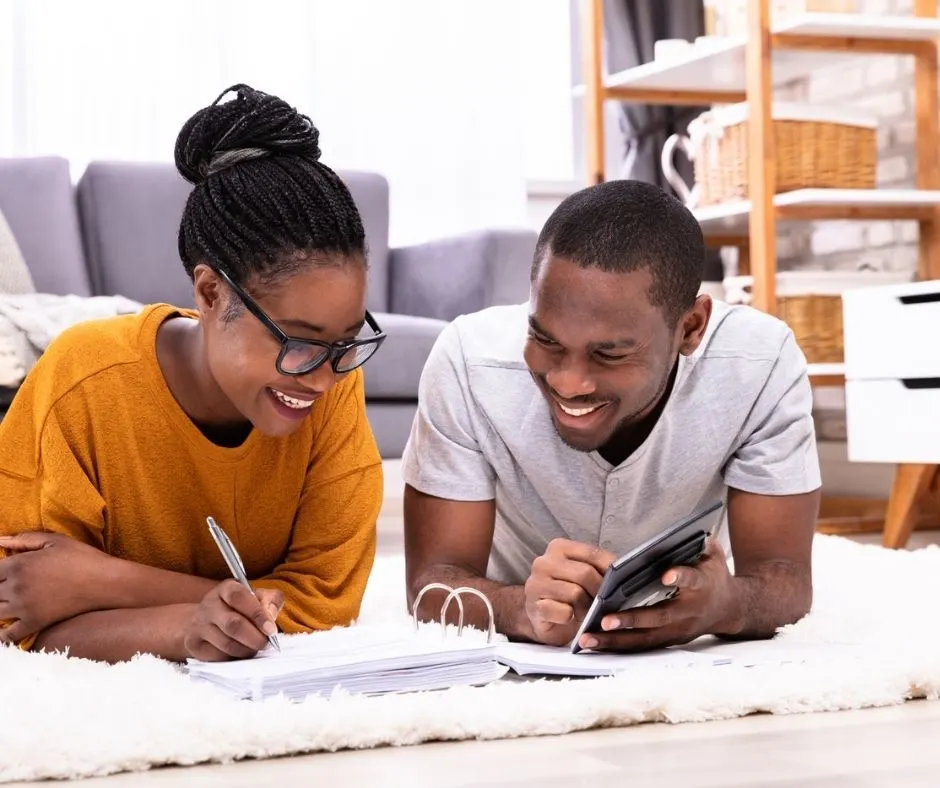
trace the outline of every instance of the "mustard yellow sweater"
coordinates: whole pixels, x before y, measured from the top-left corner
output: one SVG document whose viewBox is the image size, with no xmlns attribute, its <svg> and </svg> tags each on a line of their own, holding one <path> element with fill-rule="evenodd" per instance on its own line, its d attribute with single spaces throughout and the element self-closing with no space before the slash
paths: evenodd
<svg viewBox="0 0 940 788">
<path fill-rule="evenodd" d="M 156 358 L 156 335 L 162 321 L 181 311 L 166 305 L 153 305 L 136 315 L 86 322 L 66 330 L 50 346 L 24 382 L 0 428 L 0 536 L 32 529 L 64 533 L 123 559 L 220 581 L 231 576 L 206 527 L 206 517 L 211 514 L 232 539 L 255 586 L 281 589 L 287 602 L 277 624 L 286 633 L 345 625 L 357 616 L 375 552 L 375 526 L 382 498 L 382 463 L 366 416 L 361 369 L 349 375 L 320 400 L 297 432 L 286 438 L 268 438 L 254 430 L 238 448 L 224 448 L 210 442 L 188 418 L 167 387 Z"/>
</svg>

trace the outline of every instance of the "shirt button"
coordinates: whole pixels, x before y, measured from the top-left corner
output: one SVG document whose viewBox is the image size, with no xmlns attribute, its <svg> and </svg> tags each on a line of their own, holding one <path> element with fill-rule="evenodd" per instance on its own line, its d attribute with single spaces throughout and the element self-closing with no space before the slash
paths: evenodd
<svg viewBox="0 0 940 788">
<path fill-rule="evenodd" d="M 609 486 L 614 487 L 618 486 L 619 484 L 619 479 L 615 478 L 613 478 L 609 480 Z"/>
<path fill-rule="evenodd" d="M 613 515 L 609 515 L 605 518 L 605 522 L 610 523 L 614 522 L 615 518 Z"/>
</svg>

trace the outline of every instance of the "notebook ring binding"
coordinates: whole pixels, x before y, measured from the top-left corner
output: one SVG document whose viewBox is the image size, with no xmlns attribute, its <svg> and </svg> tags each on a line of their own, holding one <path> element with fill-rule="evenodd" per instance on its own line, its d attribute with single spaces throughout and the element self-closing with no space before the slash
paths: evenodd
<svg viewBox="0 0 940 788">
<path fill-rule="evenodd" d="M 418 607 L 421 599 L 426 591 L 435 589 L 444 590 L 449 592 L 441 608 L 440 618 L 442 631 L 445 636 L 447 631 L 446 614 L 451 602 L 455 601 L 458 606 L 458 638 L 462 633 L 464 622 L 464 611 L 463 604 L 460 598 L 461 594 L 468 593 L 476 596 L 481 599 L 486 607 L 488 614 L 487 643 L 491 642 L 495 634 L 495 614 L 491 603 L 487 596 L 477 589 L 469 587 L 459 587 L 455 589 L 442 583 L 431 583 L 422 588 L 419 592 L 412 607 L 412 617 L 416 633 L 418 629 Z"/>
<path fill-rule="evenodd" d="M 450 593 L 454 590 L 452 587 L 442 583 L 430 583 L 422 588 L 419 592 L 412 607 L 412 616 L 415 632 L 418 632 L 419 624 L 417 614 L 421 600 L 425 593 L 430 590 L 443 590 Z M 463 604 L 458 595 L 456 599 L 458 607 L 458 633 L 462 630 L 464 619 L 464 611 Z M 442 608 L 442 626 L 444 623 L 444 611 Z"/>
</svg>

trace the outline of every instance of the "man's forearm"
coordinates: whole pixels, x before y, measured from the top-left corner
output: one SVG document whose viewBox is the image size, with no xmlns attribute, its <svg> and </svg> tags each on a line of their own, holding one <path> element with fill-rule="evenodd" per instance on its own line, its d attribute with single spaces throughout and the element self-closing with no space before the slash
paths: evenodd
<svg viewBox="0 0 940 788">
<path fill-rule="evenodd" d="M 86 613 L 56 624 L 40 633 L 31 650 L 67 651 L 71 656 L 109 662 L 117 662 L 130 659 L 138 653 L 148 653 L 168 660 L 180 662 L 187 657 L 183 644 L 185 628 L 195 608 L 191 603 L 158 607 L 106 610 Z"/>
<path fill-rule="evenodd" d="M 110 556 L 103 574 L 93 590 L 96 610 L 112 610 L 118 608 L 135 608 L 158 607 L 199 602 L 216 585 L 217 581 L 177 572 L 157 568 Z"/>
<path fill-rule="evenodd" d="M 810 567 L 799 566 L 788 562 L 766 562 L 754 571 L 733 577 L 735 601 L 733 613 L 713 634 L 727 639 L 742 640 L 771 638 L 779 627 L 796 622 L 810 611 L 812 600 L 812 580 Z"/>
<path fill-rule="evenodd" d="M 442 583 L 452 588 L 469 587 L 476 589 L 486 596 L 493 608 L 496 631 L 514 640 L 533 640 L 533 634 L 525 609 L 524 587 L 520 585 L 506 585 L 490 580 L 466 569 L 450 565 L 435 565 L 422 572 L 411 586 L 409 596 L 409 606 L 411 606 L 422 588 L 431 583 Z M 488 612 L 483 602 L 474 594 L 462 593 L 459 598 L 464 607 L 464 624 L 485 631 L 488 627 Z M 448 592 L 436 589 L 426 591 L 422 598 L 418 612 L 419 620 L 440 620 L 442 607 Z M 454 623 L 458 622 L 457 601 L 453 598 L 447 611 L 447 622 Z"/>
</svg>

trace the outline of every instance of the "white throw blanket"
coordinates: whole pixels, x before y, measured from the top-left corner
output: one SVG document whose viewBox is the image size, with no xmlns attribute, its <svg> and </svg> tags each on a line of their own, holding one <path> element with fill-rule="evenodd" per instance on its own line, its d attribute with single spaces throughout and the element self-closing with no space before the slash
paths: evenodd
<svg viewBox="0 0 940 788">
<path fill-rule="evenodd" d="M 38 293 L 21 294 L 0 294 L 0 386 L 12 388 L 18 387 L 38 358 L 56 336 L 72 325 L 89 320 L 137 312 L 143 305 L 121 296 L 101 296 L 85 297 L 74 295 L 58 295 Z"/>
<path fill-rule="evenodd" d="M 277 699 L 259 703 L 233 701 L 204 685 L 194 684 L 167 663 L 148 656 L 113 667 L 52 654 L 30 654 L 0 646 L 4 714 L 0 716 L 0 782 L 103 775 L 167 764 L 190 764 L 440 740 L 487 739 L 553 734 L 604 726 L 626 726 L 649 721 L 700 722 L 757 713 L 794 714 L 901 704 L 913 697 L 937 698 L 940 693 L 940 550 L 936 546 L 911 552 L 859 545 L 843 538 L 818 536 L 814 550 L 815 599 L 812 614 L 780 634 L 780 645 L 790 644 L 807 653 L 807 662 L 761 666 L 676 669 L 581 681 L 501 681 L 482 688 L 369 698 L 345 695 L 293 704 Z M 369 581 L 360 624 L 404 619 L 404 561 L 397 557 L 379 559 Z M 858 659 L 837 646 L 844 642 L 870 647 L 870 658 Z"/>
</svg>

